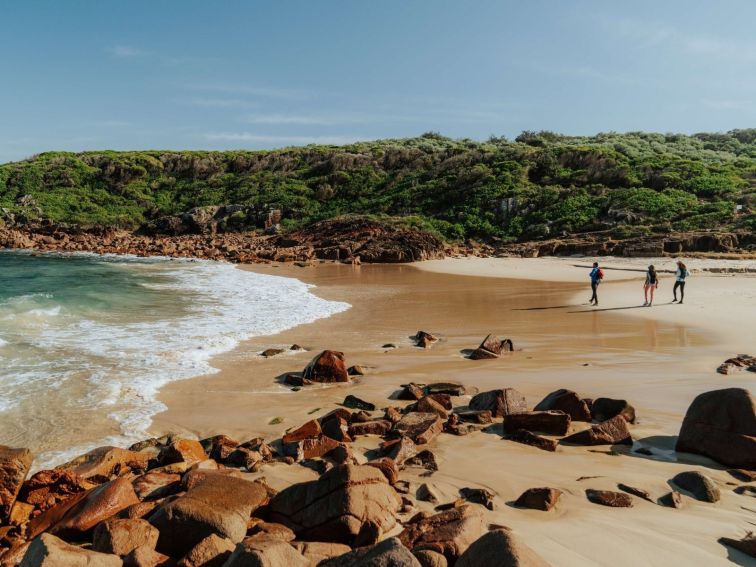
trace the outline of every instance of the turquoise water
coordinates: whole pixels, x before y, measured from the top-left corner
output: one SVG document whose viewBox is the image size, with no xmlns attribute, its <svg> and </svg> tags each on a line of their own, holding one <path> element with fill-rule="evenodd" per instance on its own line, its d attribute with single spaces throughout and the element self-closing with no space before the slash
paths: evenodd
<svg viewBox="0 0 756 567">
<path fill-rule="evenodd" d="M 37 255 L 0 251 L 0 444 L 30 447 L 41 455 L 37 463 L 49 464 L 103 443 L 124 444 L 147 436 L 152 416 L 165 408 L 155 399 L 160 388 L 168 382 L 214 372 L 211 357 L 233 349 L 242 339 L 270 334 L 347 309 L 348 305 L 317 298 L 306 284 L 293 279 L 257 274 L 216 262 L 75 255 Z"/>
</svg>

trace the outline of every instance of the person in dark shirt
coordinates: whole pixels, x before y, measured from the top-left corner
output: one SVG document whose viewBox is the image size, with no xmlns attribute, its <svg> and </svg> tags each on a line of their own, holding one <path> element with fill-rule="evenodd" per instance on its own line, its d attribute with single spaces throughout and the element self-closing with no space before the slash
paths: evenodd
<svg viewBox="0 0 756 567">
<path fill-rule="evenodd" d="M 658 287 L 659 279 L 654 266 L 650 265 L 646 274 L 646 278 L 643 286 L 644 288 L 644 296 L 645 300 L 643 306 L 652 306 L 655 291 Z"/>
<path fill-rule="evenodd" d="M 597 290 L 600 283 L 603 277 L 603 273 L 599 266 L 598 262 L 594 262 L 593 267 L 590 273 L 591 287 L 592 291 L 592 295 L 589 303 L 596 306 L 598 305 Z"/>
</svg>

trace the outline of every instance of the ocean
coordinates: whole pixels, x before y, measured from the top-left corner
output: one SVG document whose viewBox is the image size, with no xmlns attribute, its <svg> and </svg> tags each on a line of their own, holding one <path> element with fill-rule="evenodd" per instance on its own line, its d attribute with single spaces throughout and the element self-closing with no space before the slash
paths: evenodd
<svg viewBox="0 0 756 567">
<path fill-rule="evenodd" d="M 206 261 L 114 256 L 36 254 L 0 251 L 0 444 L 29 447 L 36 453 L 35 468 L 57 464 L 74 455 L 103 444 L 125 445 L 147 437 L 152 417 L 165 408 L 156 398 L 161 386 L 174 381 L 215 372 L 212 357 L 231 350 L 247 338 L 272 334 L 346 310 L 349 304 L 321 299 L 311 292 L 311 286 L 297 280 L 245 271 L 230 264 Z"/>
</svg>

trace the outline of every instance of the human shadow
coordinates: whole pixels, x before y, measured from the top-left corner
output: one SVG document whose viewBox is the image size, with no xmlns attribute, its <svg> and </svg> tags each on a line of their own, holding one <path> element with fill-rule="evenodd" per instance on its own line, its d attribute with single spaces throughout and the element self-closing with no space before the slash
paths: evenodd
<svg viewBox="0 0 756 567">
<path fill-rule="evenodd" d="M 511 311 L 535 311 L 542 310 L 563 309 L 568 308 L 575 307 L 574 303 L 573 305 L 551 306 L 538 307 L 522 308 L 515 308 Z"/>
<path fill-rule="evenodd" d="M 588 309 L 577 311 L 568 311 L 567 313 L 575 314 L 576 313 L 591 313 L 608 311 L 625 310 L 642 308 L 646 308 L 648 306 L 640 305 L 636 305 L 634 306 L 614 307 L 610 308 L 592 309 Z"/>
<path fill-rule="evenodd" d="M 753 567 L 754 563 L 753 558 L 742 552 L 721 541 L 719 543 L 724 546 L 727 550 L 728 554 L 728 560 L 737 565 L 744 567 Z"/>
</svg>

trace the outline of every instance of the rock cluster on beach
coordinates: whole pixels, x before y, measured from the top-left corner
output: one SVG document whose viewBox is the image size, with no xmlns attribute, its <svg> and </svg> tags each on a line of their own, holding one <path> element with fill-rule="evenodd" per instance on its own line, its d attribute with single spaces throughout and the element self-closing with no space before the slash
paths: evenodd
<svg viewBox="0 0 756 567">
<path fill-rule="evenodd" d="M 608 446 L 614 451 L 631 444 L 636 410 L 627 400 L 583 397 L 569 389 L 554 390 L 532 408 L 523 394 L 510 387 L 480 392 L 455 382 L 407 383 L 382 409 L 349 393 L 339 407 L 285 431 L 280 438 L 238 441 L 221 434 L 200 441 L 172 436 L 144 440 L 128 448 L 100 447 L 56 468 L 29 475 L 33 460 L 29 450 L 0 447 L 0 565 L 31 567 L 67 565 L 153 567 L 174 565 L 184 567 L 301 566 L 342 567 L 404 565 L 427 567 L 495 565 L 545 566 L 549 564 L 513 531 L 486 520 L 504 496 L 513 498 L 513 507 L 546 513 L 562 506 L 563 489 L 537 485 L 520 494 L 496 494 L 483 487 L 461 487 L 457 499 L 446 499 L 429 480 L 415 487 L 403 477 L 408 467 L 423 471 L 426 479 L 443 467 L 433 450 L 440 435 L 467 435 L 483 429 L 500 428 L 503 440 L 553 452 L 579 451 L 578 446 Z M 738 478 L 756 481 L 756 400 L 746 389 L 733 388 L 703 393 L 691 404 L 681 430 L 677 450 L 708 456 L 730 467 Z M 707 504 L 719 501 L 723 487 L 699 470 L 680 471 L 667 482 L 675 489 L 655 499 L 647 490 L 618 482 L 616 491 L 586 486 L 583 497 L 604 508 L 629 508 L 640 499 L 679 509 L 685 494 Z M 350 378 L 342 352 L 327 350 L 316 355 L 299 376 L 309 382 L 348 382 Z M 318 477 L 275 491 L 265 479 L 276 474 L 277 467 L 306 467 Z M 752 536 L 739 539 L 723 537 L 722 543 L 756 557 Z M 503 341 L 488 338 L 481 347 L 494 352 Z"/>
</svg>

